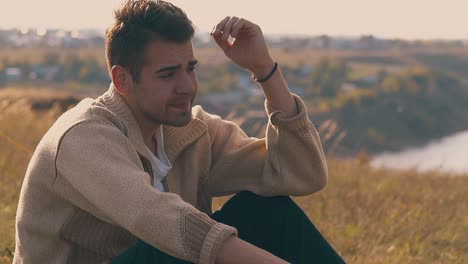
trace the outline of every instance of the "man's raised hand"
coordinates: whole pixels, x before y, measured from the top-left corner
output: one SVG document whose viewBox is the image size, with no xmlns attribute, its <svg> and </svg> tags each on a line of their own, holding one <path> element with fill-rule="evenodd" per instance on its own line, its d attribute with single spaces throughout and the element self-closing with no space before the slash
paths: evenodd
<svg viewBox="0 0 468 264">
<path fill-rule="evenodd" d="M 257 25 L 247 20 L 240 18 L 227 16 L 216 25 L 211 33 L 212 37 L 224 52 L 233 62 L 246 69 L 252 72 L 257 78 L 261 78 L 269 73 L 274 66 L 274 62 L 269 53 L 261 28 Z M 235 39 L 232 43 L 229 40 L 229 36 Z"/>
</svg>

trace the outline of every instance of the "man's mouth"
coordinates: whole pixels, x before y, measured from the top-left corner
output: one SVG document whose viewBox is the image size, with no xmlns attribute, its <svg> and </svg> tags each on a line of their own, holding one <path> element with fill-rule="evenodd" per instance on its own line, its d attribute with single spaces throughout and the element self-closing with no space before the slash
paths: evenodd
<svg viewBox="0 0 468 264">
<path fill-rule="evenodd" d="M 170 104 L 170 107 L 175 110 L 179 112 L 190 112 L 191 110 L 191 103 L 189 102 L 182 102 L 184 103 L 180 103 Z"/>
</svg>

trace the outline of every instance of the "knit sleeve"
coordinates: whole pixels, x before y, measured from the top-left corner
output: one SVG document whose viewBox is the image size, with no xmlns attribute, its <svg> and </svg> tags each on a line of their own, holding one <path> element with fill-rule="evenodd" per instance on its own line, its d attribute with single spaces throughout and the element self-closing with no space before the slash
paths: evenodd
<svg viewBox="0 0 468 264">
<path fill-rule="evenodd" d="M 63 137 L 60 144 L 56 164 L 57 174 L 54 185 L 56 191 L 76 206 L 109 223 L 120 226 L 151 245 L 175 257 L 197 263 L 214 263 L 215 257 L 222 244 L 232 235 L 236 235 L 237 231 L 232 227 L 217 222 L 184 201 L 177 194 L 160 192 L 151 186 L 150 177 L 143 169 L 140 159 L 133 146 L 126 137 L 123 132 L 106 120 L 92 119 L 81 123 L 70 129 Z M 73 191 L 62 192 L 64 184 L 71 187 Z"/>
<path fill-rule="evenodd" d="M 298 96 L 293 95 L 299 112 L 296 116 L 288 117 L 283 113 L 275 109 L 265 102 L 265 106 L 268 117 L 268 122 L 265 138 L 257 138 L 249 137 L 234 123 L 222 120 L 218 117 L 208 116 L 206 120 L 210 128 L 210 136 L 212 140 L 212 157 L 213 163 L 209 183 L 213 196 L 225 195 L 244 190 L 248 190 L 264 196 L 285 195 L 301 196 L 310 194 L 323 188 L 327 182 L 327 167 L 319 136 L 314 126 L 307 116 L 306 106 Z"/>
</svg>

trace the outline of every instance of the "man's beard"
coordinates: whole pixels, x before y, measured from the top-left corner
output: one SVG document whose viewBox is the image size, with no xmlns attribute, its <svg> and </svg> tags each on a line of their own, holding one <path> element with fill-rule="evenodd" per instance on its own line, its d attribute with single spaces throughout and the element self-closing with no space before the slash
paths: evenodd
<svg viewBox="0 0 468 264">
<path fill-rule="evenodd" d="M 186 126 L 190 121 L 192 118 L 191 112 L 185 112 L 181 113 L 181 115 L 177 120 L 173 120 L 160 118 L 150 112 L 145 110 L 146 109 L 141 109 L 142 112 L 145 117 L 146 118 L 154 123 L 171 126 L 178 127 Z M 177 122 L 180 120 L 182 122 Z"/>
</svg>

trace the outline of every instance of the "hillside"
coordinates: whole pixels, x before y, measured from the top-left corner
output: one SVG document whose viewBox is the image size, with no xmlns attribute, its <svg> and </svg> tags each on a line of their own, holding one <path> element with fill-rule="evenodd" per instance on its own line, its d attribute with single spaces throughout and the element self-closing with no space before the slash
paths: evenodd
<svg viewBox="0 0 468 264">
<path fill-rule="evenodd" d="M 466 192 L 468 176 L 450 177 L 436 173 L 419 174 L 413 171 L 399 172 L 371 169 L 365 155 L 359 158 L 344 160 L 329 158 L 330 178 L 329 185 L 322 191 L 311 196 L 294 198 L 322 232 L 349 263 L 466 263 L 468 256 L 468 220 L 466 216 L 468 209 L 468 199 Z M 56 118 L 80 99 L 72 94 L 47 91 L 6 89 L 0 91 L 0 198 L 0 264 L 11 263 L 14 246 L 14 220 L 21 183 L 30 157 L 41 137 Z M 215 209 L 226 199 L 225 198 L 215 200 Z"/>
</svg>

